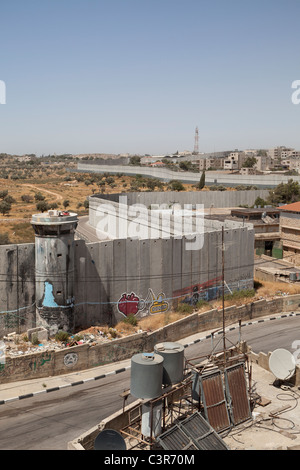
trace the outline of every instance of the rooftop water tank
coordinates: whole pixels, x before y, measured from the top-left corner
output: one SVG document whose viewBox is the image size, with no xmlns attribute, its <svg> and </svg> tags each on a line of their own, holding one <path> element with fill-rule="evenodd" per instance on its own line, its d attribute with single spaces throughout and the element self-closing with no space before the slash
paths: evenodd
<svg viewBox="0 0 300 470">
<path fill-rule="evenodd" d="M 163 367 L 163 384 L 168 385 L 175 384 L 183 380 L 184 376 L 184 346 L 178 343 L 172 342 L 164 342 L 164 343 L 155 344 L 154 351 L 157 355 L 158 354 L 164 358 Z"/>
<path fill-rule="evenodd" d="M 162 356 L 152 353 L 140 353 L 133 356 L 131 360 L 131 385 L 130 390 L 132 395 L 137 398 L 144 399 L 153 399 L 159 397 L 162 393 L 162 387 L 163 365 L 164 360 Z"/>
</svg>

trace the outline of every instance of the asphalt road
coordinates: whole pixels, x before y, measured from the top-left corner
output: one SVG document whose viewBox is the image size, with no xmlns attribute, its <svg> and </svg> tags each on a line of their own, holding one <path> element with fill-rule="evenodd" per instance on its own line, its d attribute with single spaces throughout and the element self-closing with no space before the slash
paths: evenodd
<svg viewBox="0 0 300 470">
<path fill-rule="evenodd" d="M 75 387 L 71 387 L 54 392 L 49 395 L 42 395 L 1 405 L 0 412 L 0 450 L 66 450 L 68 442 L 76 438 L 96 425 L 103 419 L 121 408 L 123 404 L 122 398 L 118 395 L 124 390 L 130 388 L 130 370 L 122 373 Z M 242 327 L 242 339 L 248 342 L 254 352 L 268 352 L 281 347 L 295 353 L 293 345 L 294 341 L 300 341 L 300 318 L 296 316 L 272 320 Z M 189 359 L 212 353 L 211 339 L 188 346 L 185 351 L 186 358 Z M 236 329 L 226 334 L 227 347 L 237 342 L 240 334 Z M 214 348 L 222 350 L 222 334 L 215 337 Z M 135 400 L 133 396 L 128 398 L 128 404 Z"/>
</svg>

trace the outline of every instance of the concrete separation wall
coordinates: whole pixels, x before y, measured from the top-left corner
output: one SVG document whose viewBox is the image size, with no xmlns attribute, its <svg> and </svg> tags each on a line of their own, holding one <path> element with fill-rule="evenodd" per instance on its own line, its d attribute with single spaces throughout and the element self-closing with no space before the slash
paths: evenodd
<svg viewBox="0 0 300 470">
<path fill-rule="evenodd" d="M 74 246 L 74 325 L 77 331 L 93 325 L 107 325 L 112 326 L 131 313 L 139 318 L 148 315 L 165 312 L 182 302 L 194 305 L 201 299 L 210 300 L 216 297 L 221 287 L 222 264 L 221 243 L 221 228 L 223 224 L 217 221 L 207 220 L 200 247 L 194 249 L 187 249 L 187 245 L 192 243 L 188 236 L 161 238 L 141 239 L 130 237 L 91 243 L 76 239 Z M 0 246 L 0 252 L 3 280 L 0 286 L 0 338 L 11 332 L 23 333 L 32 328 L 40 326 L 36 312 L 35 297 L 35 259 L 34 244 Z M 246 224 L 224 222 L 225 260 L 225 280 L 230 289 L 235 290 L 253 288 L 254 229 Z"/>
<path fill-rule="evenodd" d="M 77 163 L 77 171 L 115 174 L 120 173 L 127 175 L 134 175 L 138 174 L 143 176 L 156 178 L 166 182 L 177 180 L 187 183 L 198 183 L 200 179 L 202 172 L 198 173 L 190 172 L 174 172 L 166 168 L 155 168 L 139 166 L 123 166 L 119 165 L 113 166 L 106 165 L 100 166 L 84 163 Z M 234 175 L 224 172 L 206 171 L 205 176 L 206 184 L 220 184 L 229 186 L 244 185 L 252 185 L 267 188 L 275 187 L 282 182 L 287 183 L 291 179 L 300 183 L 300 176 L 290 176 L 274 173 L 266 175 Z"/>
<path fill-rule="evenodd" d="M 173 342 L 194 334 L 204 332 L 208 330 L 221 328 L 223 319 L 222 310 L 213 309 L 203 313 L 195 313 L 151 333 L 145 332 L 115 340 L 108 343 L 101 343 L 94 346 L 87 344 L 67 348 L 57 351 L 50 351 L 12 358 L 7 357 L 5 363 L 0 365 L 0 383 L 8 383 L 17 381 L 59 375 L 120 361 L 131 358 L 135 354 L 142 352 L 152 352 L 156 343 L 168 341 Z M 238 307 L 232 306 L 225 309 L 226 327 L 230 326 L 239 321 L 254 321 L 264 316 L 285 312 L 285 314 L 299 310 L 300 300 L 300 294 L 280 297 L 270 300 L 261 300 Z"/>
<path fill-rule="evenodd" d="M 88 299 L 102 304 L 102 312 L 110 306 L 110 311 L 105 314 L 110 315 L 112 320 L 118 321 L 129 313 L 123 309 L 128 308 L 137 318 L 152 314 L 164 312 L 175 306 L 180 302 L 195 304 L 201 299 L 209 300 L 216 298 L 221 287 L 222 265 L 222 229 L 224 225 L 225 262 L 225 280 L 230 290 L 253 289 L 254 230 L 252 225 L 228 221 L 222 222 L 203 219 L 203 230 L 199 234 L 199 245 L 187 235 L 177 235 L 178 226 L 175 218 L 170 222 L 171 230 L 167 238 L 161 233 L 165 228 L 164 224 L 155 236 L 151 237 L 152 230 L 157 228 L 152 219 L 152 212 L 147 209 L 143 215 L 132 221 L 129 216 L 119 215 L 119 203 L 112 201 L 108 210 L 114 213 L 111 219 L 115 224 L 128 223 L 128 230 L 142 225 L 147 234 L 140 238 L 128 236 L 127 232 L 122 236 L 108 232 L 116 239 L 104 241 L 97 245 L 87 244 L 86 269 L 89 265 L 89 258 L 94 259 L 94 275 L 86 273 L 88 281 L 97 276 L 95 269 L 103 268 L 103 275 L 97 274 L 103 283 L 108 279 L 113 279 L 102 293 L 101 300 L 98 291 L 92 293 L 88 282 L 84 283 L 84 278 L 78 276 L 79 281 L 86 285 Z M 100 225 L 106 201 L 99 198 L 91 198 L 90 215 L 90 224 L 96 228 Z M 188 216 L 187 223 L 194 217 Z M 109 270 L 105 275 L 105 268 Z"/>
<path fill-rule="evenodd" d="M 254 205 L 256 198 L 259 197 L 263 199 L 267 198 L 269 194 L 269 190 L 259 189 L 257 190 L 233 191 L 194 191 L 184 192 L 169 191 L 161 192 L 157 191 L 153 192 L 141 192 L 119 193 L 104 195 L 106 194 L 96 194 L 89 197 L 90 206 L 90 210 L 96 210 L 97 199 L 107 200 L 118 203 L 121 197 L 126 198 L 128 206 L 135 204 L 141 204 L 148 208 L 153 204 L 161 205 L 166 204 L 170 205 L 179 204 L 183 209 L 185 205 L 190 205 L 203 204 L 204 208 L 216 207 L 214 208 L 237 207 L 241 205 L 246 205 L 250 206 Z"/>
<path fill-rule="evenodd" d="M 0 285 L 0 332 L 8 333 L 14 331 L 22 330 L 24 331 L 35 326 L 34 312 L 35 310 L 35 245 L 31 243 L 29 244 L 20 244 L 4 245 L 0 247 L 1 282 Z"/>
</svg>

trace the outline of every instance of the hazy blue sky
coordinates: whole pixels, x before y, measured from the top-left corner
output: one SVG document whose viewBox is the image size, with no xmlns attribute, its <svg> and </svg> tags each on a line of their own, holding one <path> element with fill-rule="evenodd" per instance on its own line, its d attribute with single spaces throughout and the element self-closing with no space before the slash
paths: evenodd
<svg viewBox="0 0 300 470">
<path fill-rule="evenodd" d="M 292 82 L 300 79 L 300 0 L 43 0 L 2 0 L 0 6 L 0 79 L 6 83 L 6 104 L 0 104 L 0 152 L 21 154 L 28 153 L 46 154 L 53 153 L 90 153 L 95 152 L 118 153 L 158 154 L 186 150 L 193 150 L 195 127 L 199 127 L 199 151 L 210 152 L 225 149 L 267 148 L 279 145 L 291 146 L 300 149 L 300 105 L 291 104 Z"/>
</svg>

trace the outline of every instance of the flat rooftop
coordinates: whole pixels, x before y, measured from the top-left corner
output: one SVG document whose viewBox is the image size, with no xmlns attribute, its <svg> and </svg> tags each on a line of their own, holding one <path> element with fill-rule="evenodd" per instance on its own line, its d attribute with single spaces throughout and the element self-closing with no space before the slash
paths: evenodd
<svg viewBox="0 0 300 470">
<path fill-rule="evenodd" d="M 77 213 L 66 211 L 49 210 L 49 211 L 32 215 L 31 223 L 34 225 L 54 225 L 68 223 L 77 222 L 78 220 Z"/>
</svg>

